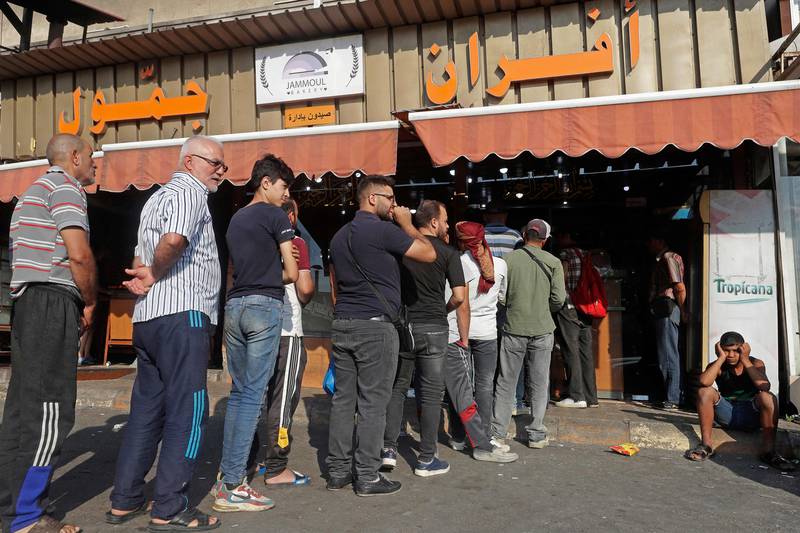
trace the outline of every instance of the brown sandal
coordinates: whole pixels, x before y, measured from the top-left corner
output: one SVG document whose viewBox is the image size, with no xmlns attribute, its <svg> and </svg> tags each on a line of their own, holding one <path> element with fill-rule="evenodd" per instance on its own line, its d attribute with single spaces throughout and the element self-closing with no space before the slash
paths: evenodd
<svg viewBox="0 0 800 533">
<path fill-rule="evenodd" d="M 710 446 L 700 443 L 691 449 L 686 451 L 685 456 L 689 460 L 697 462 L 701 462 L 713 456 L 714 452 Z"/>
<path fill-rule="evenodd" d="M 43 515 L 29 531 L 29 533 L 81 533 L 82 529 L 78 526 L 68 524 L 64 524 L 53 518 L 47 515 Z"/>
</svg>

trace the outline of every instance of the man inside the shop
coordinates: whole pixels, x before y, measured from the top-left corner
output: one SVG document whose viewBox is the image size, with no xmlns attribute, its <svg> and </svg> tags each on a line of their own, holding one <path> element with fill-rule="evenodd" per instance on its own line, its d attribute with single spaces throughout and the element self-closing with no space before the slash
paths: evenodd
<svg viewBox="0 0 800 533">
<path fill-rule="evenodd" d="M 682 257 L 669 249 L 665 235 L 660 229 L 652 229 L 647 244 L 648 250 L 655 258 L 652 273 L 650 292 L 650 310 L 655 332 L 657 359 L 663 380 L 666 398 L 662 405 L 665 410 L 677 410 L 681 401 L 682 386 L 681 377 L 681 364 L 679 346 L 680 324 L 686 320 L 686 305 L 687 293 L 684 281 L 684 265 Z"/>
<path fill-rule="evenodd" d="M 463 272 L 457 251 L 444 242 L 449 229 L 447 212 L 443 203 L 433 200 L 422 200 L 414 216 L 415 227 L 431 242 L 436 252 L 436 259 L 433 263 L 417 261 L 408 257 L 403 257 L 401 269 L 402 302 L 406 305 L 413 341 L 412 351 L 401 351 L 391 398 L 387 410 L 383 449 L 381 453 L 382 470 L 391 470 L 397 465 L 397 446 L 403 418 L 405 396 L 411 384 L 412 374 L 416 374 L 420 429 L 419 453 L 414 471 L 417 476 L 426 477 L 448 473 L 450 464 L 436 456 L 444 381 L 443 372 L 448 332 L 447 313 L 463 303 L 466 291 Z M 445 301 L 445 281 L 453 288 L 449 299 Z"/>
<path fill-rule="evenodd" d="M 248 187 L 254 194 L 250 203 L 234 214 L 228 227 L 226 239 L 233 269 L 233 286 L 226 297 L 224 338 L 229 370 L 232 382 L 225 418 L 220 478 L 212 490 L 215 499 L 213 509 L 222 512 L 267 510 L 275 506 L 271 499 L 249 485 L 246 473 L 248 460 L 261 412 L 279 353 L 285 285 L 298 281 L 298 270 L 293 251 L 294 228 L 282 206 L 289 198 L 289 188 L 294 180 L 294 173 L 280 158 L 268 153 L 258 160 L 253 167 Z"/>
<path fill-rule="evenodd" d="M 432 243 L 413 226 L 410 209 L 396 205 L 393 179 L 379 176 L 365 176 L 358 182 L 357 193 L 360 208 L 352 222 L 337 231 L 330 244 L 332 296 L 334 300 L 334 320 L 332 326 L 332 353 L 336 379 L 329 420 L 328 490 L 339 490 L 353 483 L 353 467 L 355 462 L 355 493 L 360 496 L 375 496 L 395 493 L 401 489 L 401 483 L 387 479 L 378 472 L 381 462 L 381 446 L 386 423 L 386 410 L 391 394 L 398 363 L 399 339 L 395 323 L 401 308 L 401 280 L 398 260 L 407 257 L 422 262 L 433 262 L 437 257 Z M 358 416 L 354 439 L 354 416 Z"/>
<path fill-rule="evenodd" d="M 125 270 L 133 279 L 122 283 L 137 297 L 133 319 L 133 341 L 137 356 L 137 374 L 132 393 L 130 414 L 118 456 L 114 486 L 111 496 L 112 509 L 106 513 L 106 522 L 115 525 L 125 523 L 148 510 L 145 494 L 145 477 L 153 465 L 161 440 L 150 526 L 167 530 L 189 528 L 215 529 L 221 525 L 221 520 L 188 506 L 189 487 L 201 448 L 208 414 L 206 382 L 213 330 L 217 322 L 221 272 L 214 231 L 208 207 L 208 195 L 216 192 L 227 169 L 221 143 L 206 136 L 193 136 L 182 145 L 177 168 L 169 182 L 151 196 L 141 212 L 133 268 Z"/>
<path fill-rule="evenodd" d="M 525 246 L 506 256 L 508 278 L 505 302 L 507 309 L 507 319 L 503 329 L 503 337 L 499 363 L 500 367 L 496 385 L 492 430 L 493 436 L 501 442 L 506 437 L 514 403 L 516 385 L 523 365 L 528 369 L 526 388 L 531 404 L 532 421 L 526 428 L 529 448 L 545 448 L 549 444 L 548 431 L 544 423 L 544 417 L 549 399 L 549 378 L 551 354 L 554 342 L 555 324 L 551 315 L 563 306 L 566 297 L 563 268 L 560 260 L 542 249 L 550 235 L 550 225 L 542 219 L 533 219 L 525 226 Z"/>
<path fill-rule="evenodd" d="M 686 457 L 693 461 L 702 461 L 713 455 L 712 429 L 714 420 L 723 427 L 734 430 L 755 431 L 760 428 L 762 433 L 762 448 L 759 457 L 765 463 L 781 471 L 795 471 L 795 465 L 775 452 L 775 441 L 779 412 L 776 397 L 770 391 L 770 384 L 763 361 L 751 356 L 751 347 L 740 333 L 731 331 L 723 334 L 715 346 L 716 360 L 708 365 L 699 378 L 700 384 L 697 395 L 697 408 L 701 429 L 701 443 L 686 452 Z"/>
<path fill-rule="evenodd" d="M 483 213 L 485 239 L 489 247 L 492 256 L 502 259 L 511 252 L 523 246 L 523 239 L 518 231 L 507 226 L 508 213 L 503 204 L 497 201 L 491 201 Z M 516 415 L 530 414 L 530 406 L 525 396 L 525 381 L 526 369 L 522 369 L 516 388 L 516 402 L 511 414 Z M 506 310 L 502 304 L 498 306 L 497 317 L 498 338 L 502 339 L 502 329 L 506 319 Z M 498 343 L 499 350 L 502 343 Z"/>
<path fill-rule="evenodd" d="M 49 141 L 46 152 L 49 168 L 21 196 L 12 216 L 10 228 L 11 246 L 11 294 L 13 301 L 11 346 L 11 374 L 0 433 L 0 506 L 4 531 L 26 532 L 32 529 L 70 533 L 80 531 L 77 526 L 62 524 L 47 514 L 50 504 L 48 489 L 62 446 L 74 423 L 76 396 L 76 354 L 80 336 L 93 322 L 97 288 L 96 264 L 90 246 L 86 195 L 83 188 L 94 183 L 95 171 L 91 145 L 79 137 L 60 133 Z"/>
<path fill-rule="evenodd" d="M 264 423 L 259 426 L 264 438 L 256 431 L 250 462 L 256 462 L 260 442 L 265 445 L 266 458 L 263 465 L 264 481 L 268 487 L 273 485 L 293 487 L 306 486 L 312 481 L 310 476 L 287 468 L 292 439 L 291 431 L 293 416 L 300 400 L 301 384 L 307 361 L 307 353 L 304 344 L 302 317 L 303 306 L 310 302 L 316 288 L 312 277 L 308 247 L 304 239 L 298 235 L 297 227 L 299 211 L 296 201 L 291 198 L 282 203 L 282 207 L 294 229 L 293 245 L 298 253 L 298 278 L 296 282 L 286 285 L 283 305 L 281 338 L 275 369 L 267 389 L 267 399 L 263 411 Z"/>
<path fill-rule="evenodd" d="M 555 315 L 558 328 L 557 331 L 567 373 L 568 396 L 554 404 L 559 407 L 575 408 L 598 407 L 594 358 L 593 349 L 592 318 L 580 312 L 567 297 L 565 304 Z M 555 236 L 564 272 L 567 294 L 571 294 L 577 287 L 581 276 L 582 258 L 587 252 L 579 248 L 573 238 L 571 229 L 563 228 L 555 232 Z"/>
</svg>

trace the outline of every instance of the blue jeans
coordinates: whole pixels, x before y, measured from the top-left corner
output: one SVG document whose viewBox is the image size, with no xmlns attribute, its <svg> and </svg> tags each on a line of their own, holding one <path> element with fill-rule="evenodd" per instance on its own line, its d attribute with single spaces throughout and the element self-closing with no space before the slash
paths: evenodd
<svg viewBox="0 0 800 533">
<path fill-rule="evenodd" d="M 272 376 L 277 358 L 281 333 L 282 301 L 263 295 L 251 295 L 228 300 L 225 309 L 225 343 L 232 386 L 225 419 L 222 458 L 220 467 L 224 483 L 239 484 L 245 478 L 247 461 L 266 393 L 269 380 Z"/>
<path fill-rule="evenodd" d="M 662 318 L 654 318 L 658 363 L 664 382 L 667 401 L 676 404 L 680 404 L 681 394 L 681 371 L 679 345 L 680 309 L 676 305 L 670 316 Z"/>
</svg>

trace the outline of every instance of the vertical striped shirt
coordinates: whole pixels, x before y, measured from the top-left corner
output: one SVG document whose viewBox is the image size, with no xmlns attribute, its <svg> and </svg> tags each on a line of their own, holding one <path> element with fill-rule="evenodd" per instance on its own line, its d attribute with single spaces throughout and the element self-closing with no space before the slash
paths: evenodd
<svg viewBox="0 0 800 533">
<path fill-rule="evenodd" d="M 176 263 L 164 276 L 155 283 L 147 295 L 140 297 L 135 305 L 133 322 L 143 322 L 156 318 L 191 310 L 204 312 L 213 324 L 217 324 L 218 301 L 221 284 L 221 269 L 212 221 L 207 203 L 208 189 L 189 173 L 175 172 L 170 181 L 154 194 L 146 203 L 141 214 L 135 253 L 144 265 L 152 265 L 156 248 L 161 238 L 168 233 L 176 233 L 186 237 L 188 245 Z"/>
<path fill-rule="evenodd" d="M 52 283 L 69 287 L 76 295 L 81 296 L 73 279 L 66 247 L 60 233 L 64 229 L 72 227 L 89 232 L 86 194 L 79 182 L 58 166 L 52 166 L 27 189 L 14 208 L 9 231 L 10 239 L 12 278 L 10 284 L 12 299 L 20 296 L 28 283 Z"/>
<path fill-rule="evenodd" d="M 501 224 L 487 224 L 485 227 L 485 238 L 493 256 L 503 258 L 516 249 L 522 246 L 523 242 L 522 238 L 519 232 Z"/>
</svg>

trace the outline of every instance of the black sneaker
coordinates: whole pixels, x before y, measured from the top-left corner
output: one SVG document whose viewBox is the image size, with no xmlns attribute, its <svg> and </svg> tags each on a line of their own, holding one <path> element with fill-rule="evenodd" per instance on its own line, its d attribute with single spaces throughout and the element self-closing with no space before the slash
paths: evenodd
<svg viewBox="0 0 800 533">
<path fill-rule="evenodd" d="M 357 480 L 355 483 L 355 489 L 356 495 L 364 497 L 387 495 L 395 493 L 401 490 L 401 483 L 397 481 L 392 481 L 379 474 L 377 481 L 368 482 Z"/>
<path fill-rule="evenodd" d="M 344 476 L 337 476 L 329 475 L 326 485 L 327 490 L 334 491 L 340 490 L 348 486 L 353 482 L 353 478 L 351 474 Z"/>
</svg>

